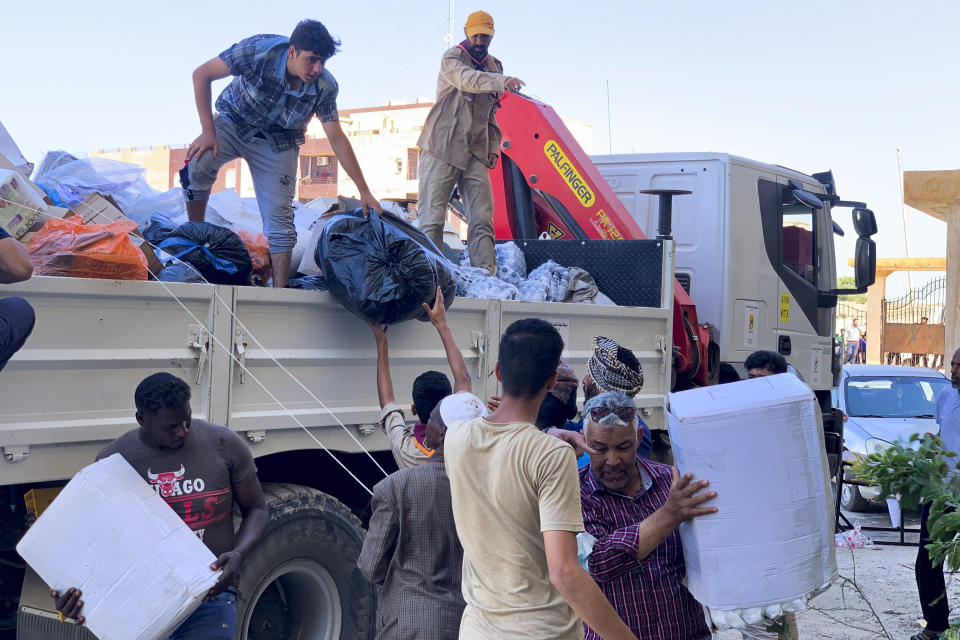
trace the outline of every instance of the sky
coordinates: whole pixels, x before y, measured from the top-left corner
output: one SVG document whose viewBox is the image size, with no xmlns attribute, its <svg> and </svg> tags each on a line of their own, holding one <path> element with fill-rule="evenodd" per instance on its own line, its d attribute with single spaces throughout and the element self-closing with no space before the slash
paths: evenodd
<svg viewBox="0 0 960 640">
<path fill-rule="evenodd" d="M 897 156 L 899 147 L 904 170 L 960 169 L 960 127 L 957 123 L 960 4 L 957 0 L 757 2 L 602 0 L 598 2 L 489 0 L 480 3 L 458 0 L 455 7 L 454 44 L 463 38 L 462 26 L 469 12 L 482 8 L 493 15 L 497 32 L 489 50 L 504 62 L 505 72 L 527 82 L 525 92 L 553 106 L 562 115 L 594 124 L 597 153 L 714 151 L 730 153 L 811 173 L 833 169 L 841 198 L 865 201 L 877 214 L 879 257 L 945 255 L 945 224 L 907 207 L 905 244 Z M 81 154 L 93 149 L 189 143 L 199 132 L 191 80 L 192 69 L 244 37 L 258 33 L 289 34 L 299 19 L 320 19 L 342 42 L 342 51 L 327 63 L 340 85 L 340 108 L 375 106 L 392 99 L 432 98 L 448 26 L 449 0 L 321 2 L 255 1 L 210 2 L 93 0 L 83 3 L 48 0 L 40 2 L 6 2 L 0 57 L 4 67 L 0 119 L 29 159 L 38 163 L 45 150 L 62 149 Z M 855 240 L 845 209 L 837 221 L 849 232 L 836 242 L 841 275 L 852 273 L 845 265 Z M 887 290 L 907 287 L 904 276 L 890 282 Z M 914 286 L 931 276 L 914 274 Z M 608 80 L 611 118 L 606 117 Z"/>
</svg>

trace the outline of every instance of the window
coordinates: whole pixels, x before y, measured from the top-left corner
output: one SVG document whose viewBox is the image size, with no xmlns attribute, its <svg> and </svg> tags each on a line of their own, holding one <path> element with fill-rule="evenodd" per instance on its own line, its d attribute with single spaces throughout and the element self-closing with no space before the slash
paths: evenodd
<svg viewBox="0 0 960 640">
<path fill-rule="evenodd" d="M 419 148 L 408 148 L 407 163 L 407 180 L 418 180 L 418 164 L 420 152 Z"/>
<path fill-rule="evenodd" d="M 817 282 L 816 273 L 816 254 L 814 210 L 797 202 L 792 204 L 784 204 L 782 220 L 782 259 L 784 266 L 815 286 Z"/>
<path fill-rule="evenodd" d="M 846 413 L 852 417 L 928 418 L 933 418 L 938 394 L 950 389 L 950 381 L 945 378 L 926 378 L 902 376 L 848 378 L 846 386 Z"/>
<path fill-rule="evenodd" d="M 320 184 L 336 184 L 337 180 L 338 164 L 335 156 L 317 155 L 319 156 L 301 156 L 301 178 L 303 183 Z"/>
</svg>

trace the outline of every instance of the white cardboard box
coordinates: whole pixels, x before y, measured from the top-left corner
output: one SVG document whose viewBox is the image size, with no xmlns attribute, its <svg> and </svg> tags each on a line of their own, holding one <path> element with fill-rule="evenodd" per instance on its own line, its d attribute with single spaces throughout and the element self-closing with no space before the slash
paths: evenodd
<svg viewBox="0 0 960 640">
<path fill-rule="evenodd" d="M 827 588 L 837 576 L 833 536 L 834 514 L 821 425 L 813 392 L 800 380 L 790 373 L 669 394 L 668 423 L 674 457 L 681 473 L 693 472 L 695 479 L 708 479 L 719 496 L 707 505 L 718 507 L 718 512 L 680 525 L 689 590 L 704 606 L 720 610 L 742 609 L 788 603 Z"/>
<path fill-rule="evenodd" d="M 17 545 L 17 551 L 50 587 L 62 592 L 72 586 L 81 589 L 87 627 L 101 640 L 153 640 L 166 637 L 193 612 L 216 581 L 219 574 L 208 567 L 216 560 L 213 554 L 118 453 L 83 469 L 69 482 Z"/>
</svg>

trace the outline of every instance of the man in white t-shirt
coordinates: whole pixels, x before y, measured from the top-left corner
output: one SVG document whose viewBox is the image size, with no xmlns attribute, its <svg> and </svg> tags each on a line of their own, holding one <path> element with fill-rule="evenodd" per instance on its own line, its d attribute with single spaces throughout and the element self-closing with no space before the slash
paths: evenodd
<svg viewBox="0 0 960 640">
<path fill-rule="evenodd" d="M 555 385 L 563 341 L 555 327 L 541 319 L 527 319 L 514 322 L 502 336 L 495 372 L 501 384 L 501 403 L 489 417 L 449 424 L 444 443 L 446 472 L 449 478 L 456 529 L 464 550 L 462 592 L 467 604 L 461 622 L 459 639 L 583 640 L 584 634 L 581 619 L 606 640 L 636 639 L 590 577 L 578 563 L 576 534 L 583 531 L 579 484 L 574 451 L 568 444 L 540 432 L 534 425 L 543 396 Z"/>
<path fill-rule="evenodd" d="M 860 344 L 861 330 L 858 324 L 857 318 L 853 318 L 850 324 L 846 325 L 845 332 L 846 348 L 844 364 L 855 363 L 860 349 Z"/>
</svg>

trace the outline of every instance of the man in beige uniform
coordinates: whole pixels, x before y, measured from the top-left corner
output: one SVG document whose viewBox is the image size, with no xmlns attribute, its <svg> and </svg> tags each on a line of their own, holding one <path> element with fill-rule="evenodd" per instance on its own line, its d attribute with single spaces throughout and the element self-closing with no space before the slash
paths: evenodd
<svg viewBox="0 0 960 640">
<path fill-rule="evenodd" d="M 500 96 L 505 90 L 516 91 L 525 84 L 517 78 L 504 76 L 502 63 L 486 52 L 494 34 L 493 18 L 481 10 L 468 16 L 464 31 L 467 39 L 443 54 L 439 76 L 436 101 L 427 117 L 418 144 L 422 152 L 419 162 L 419 187 L 418 206 L 420 227 L 440 249 L 448 202 L 455 184 L 459 188 L 468 216 L 468 248 L 472 265 L 487 269 L 492 275 L 496 272 L 493 223 L 493 197 L 489 174 L 498 159 L 501 133 L 495 118 Z"/>
<path fill-rule="evenodd" d="M 460 639 L 583 640 L 584 634 L 581 618 L 605 640 L 636 640 L 594 582 L 578 563 L 576 533 L 584 531 L 575 454 L 570 445 L 540 432 L 533 424 L 544 396 L 555 383 L 563 342 L 555 327 L 538 318 L 515 321 L 502 336 L 495 371 L 502 385 L 501 404 L 489 417 L 449 424 L 444 441 L 445 465 L 449 479 L 456 530 L 464 549 L 462 589 L 466 605 L 460 625 Z"/>
</svg>

